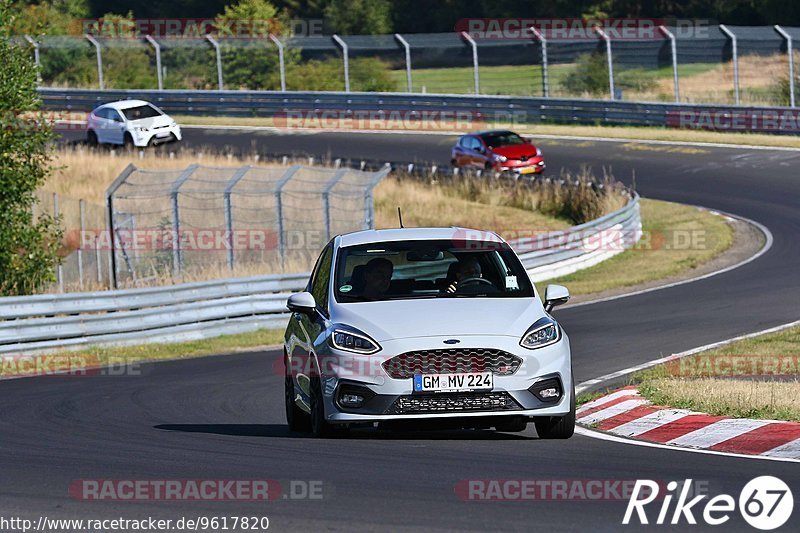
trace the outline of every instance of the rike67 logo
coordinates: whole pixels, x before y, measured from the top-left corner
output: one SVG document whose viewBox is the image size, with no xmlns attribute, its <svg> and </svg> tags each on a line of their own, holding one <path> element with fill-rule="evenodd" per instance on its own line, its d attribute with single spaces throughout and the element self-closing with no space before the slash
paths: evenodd
<svg viewBox="0 0 800 533">
<path fill-rule="evenodd" d="M 748 524 L 760 530 L 773 530 L 785 524 L 791 516 L 794 503 L 792 492 L 787 484 L 780 479 L 772 476 L 760 476 L 748 482 L 738 496 L 738 501 L 731 495 L 723 494 L 712 497 L 706 501 L 707 494 L 691 495 L 692 479 L 685 480 L 682 485 L 675 481 L 668 482 L 665 494 L 659 494 L 663 485 L 651 480 L 637 480 L 626 509 L 622 523 L 626 524 L 688 524 L 693 525 L 698 524 L 698 516 L 705 524 L 714 526 L 725 524 L 737 510 Z M 660 505 L 654 505 L 649 516 L 645 507 L 659 499 Z M 654 523 L 652 513 L 658 507 L 658 513 Z"/>
</svg>

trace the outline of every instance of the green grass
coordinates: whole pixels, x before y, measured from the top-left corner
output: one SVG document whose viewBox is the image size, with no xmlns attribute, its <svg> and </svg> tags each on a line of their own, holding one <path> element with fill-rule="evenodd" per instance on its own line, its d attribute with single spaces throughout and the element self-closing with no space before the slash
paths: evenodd
<svg viewBox="0 0 800 533">
<path fill-rule="evenodd" d="M 652 368 L 635 374 L 631 377 L 630 382 L 638 386 L 640 394 L 655 404 L 732 417 L 800 421 L 800 376 L 797 365 L 800 360 L 800 326 L 779 332 L 743 340 Z M 788 376 L 794 376 L 794 380 L 774 380 L 767 377 L 772 373 Z M 752 376 L 745 379 L 736 376 Z M 752 375 L 764 377 L 754 379 Z"/>
<path fill-rule="evenodd" d="M 136 362 L 181 359 L 217 354 L 223 354 L 274 345 L 282 343 L 283 330 L 263 329 L 251 332 L 233 335 L 226 335 L 208 339 L 177 343 L 159 344 L 150 344 L 114 347 L 91 347 L 77 351 L 67 351 L 44 355 L 31 356 L 38 366 L 52 372 L 63 371 L 78 372 L 88 367 L 112 365 L 117 366 Z M 0 364 L 0 378 L 5 378 L 28 374 L 32 366 L 15 363 L 13 359 L 1 359 Z"/>
<path fill-rule="evenodd" d="M 568 275 L 541 282 L 538 286 L 543 287 L 550 283 L 566 285 L 572 295 L 584 295 L 622 287 L 628 287 L 685 273 L 694 269 L 718 255 L 730 247 L 733 241 L 733 231 L 722 217 L 697 208 L 669 202 L 642 199 L 641 203 L 644 237 L 636 247 L 621 253 L 593 267 Z M 683 240 L 685 236 L 688 245 L 683 250 Z"/>
</svg>

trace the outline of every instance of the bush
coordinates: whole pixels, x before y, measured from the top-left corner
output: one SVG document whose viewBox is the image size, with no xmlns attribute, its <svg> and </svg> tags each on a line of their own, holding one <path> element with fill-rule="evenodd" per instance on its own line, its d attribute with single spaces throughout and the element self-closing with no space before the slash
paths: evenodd
<svg viewBox="0 0 800 533">
<path fill-rule="evenodd" d="M 606 52 L 599 51 L 579 56 L 575 67 L 562 82 L 562 87 L 568 92 L 579 95 L 586 94 L 594 96 L 607 96 L 609 91 L 608 62 Z M 658 85 L 656 77 L 641 69 L 621 70 L 615 69 L 615 87 L 622 90 L 645 91 L 655 89 Z"/>
<path fill-rule="evenodd" d="M 13 24 L 11 0 L 0 0 L 0 63 L 3 67 L 0 71 L 0 132 L 0 205 L 0 294 L 7 295 L 30 294 L 53 280 L 54 267 L 57 262 L 61 236 L 53 219 L 45 215 L 33 220 L 33 207 L 36 201 L 35 192 L 44 182 L 50 170 L 49 142 L 52 138 L 52 131 L 39 112 L 40 102 L 36 86 L 36 69 L 29 51 L 9 41 L 9 29 Z"/>
</svg>

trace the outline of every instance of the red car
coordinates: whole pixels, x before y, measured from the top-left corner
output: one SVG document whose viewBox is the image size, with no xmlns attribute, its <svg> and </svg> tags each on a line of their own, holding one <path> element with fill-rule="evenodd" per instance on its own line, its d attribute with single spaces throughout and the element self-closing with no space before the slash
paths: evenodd
<svg viewBox="0 0 800 533">
<path fill-rule="evenodd" d="M 540 173 L 545 169 L 545 163 L 541 151 L 528 140 L 513 132 L 502 130 L 470 133 L 460 138 L 458 142 L 452 149 L 451 162 L 453 166 L 461 168 L 467 167 L 499 171 L 509 171 L 520 174 L 527 174 Z"/>
</svg>

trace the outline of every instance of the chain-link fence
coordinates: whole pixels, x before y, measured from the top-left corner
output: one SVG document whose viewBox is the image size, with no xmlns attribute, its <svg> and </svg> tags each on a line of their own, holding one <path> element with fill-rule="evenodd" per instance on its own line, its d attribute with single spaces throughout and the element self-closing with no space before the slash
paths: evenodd
<svg viewBox="0 0 800 533">
<path fill-rule="evenodd" d="M 587 28 L 575 34 L 525 29 L 511 36 L 461 32 L 437 34 L 370 35 L 237 38 L 194 37 L 96 38 L 91 36 L 17 37 L 15 42 L 34 49 L 44 86 L 124 88 L 294 90 L 399 92 L 607 98 L 643 101 L 767 105 L 791 105 L 796 75 L 789 59 L 800 36 L 800 28 L 779 27 L 709 26 L 691 29 L 661 26 L 622 36 L 613 32 Z"/>
<path fill-rule="evenodd" d="M 389 171 L 388 167 L 372 172 L 343 168 L 310 167 L 304 165 L 226 168 L 191 165 L 185 169 L 165 170 L 145 170 L 129 165 L 108 190 L 108 210 L 112 215 L 112 269 L 117 285 L 128 285 L 162 279 L 206 279 L 218 272 L 231 276 L 309 270 L 317 253 L 333 235 L 374 227 L 372 190 Z"/>
</svg>

